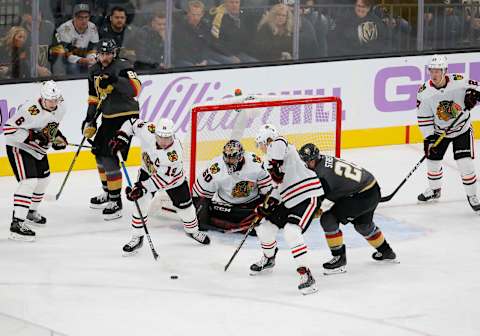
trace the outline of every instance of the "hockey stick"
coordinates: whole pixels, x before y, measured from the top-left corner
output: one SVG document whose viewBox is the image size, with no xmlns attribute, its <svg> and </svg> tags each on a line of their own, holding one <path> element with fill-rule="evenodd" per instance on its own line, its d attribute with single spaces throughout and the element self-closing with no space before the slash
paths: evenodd
<svg viewBox="0 0 480 336">
<path fill-rule="evenodd" d="M 256 216 L 252 221 L 239 245 L 227 263 L 224 268 L 224 271 L 228 271 L 227 270 L 232 262 L 236 256 L 251 232 L 255 226 L 257 226 L 263 217 L 259 216 Z M 266 195 L 263 205 L 266 206 L 272 192 L 274 188 L 273 188 L 269 190 L 269 191 Z"/>
<path fill-rule="evenodd" d="M 144 230 L 153 256 L 155 260 L 157 260 L 159 256 L 157 252 L 156 251 L 150 236 L 147 226 L 139 205 L 137 200 L 134 201 L 138 213 L 141 219 Z M 125 163 L 122 157 L 120 152 L 117 152 L 117 155 L 128 184 L 128 186 L 132 187 L 132 183 L 127 170 L 126 167 Z"/>
<path fill-rule="evenodd" d="M 425 154 L 423 156 L 400 183 L 391 194 L 387 195 L 388 196 L 381 197 L 380 202 L 387 202 L 391 200 L 399 190 L 407 181 L 424 161 L 427 158 Z M 460 113 L 454 120 L 451 125 L 447 128 L 433 144 L 429 149 L 437 147 L 457 122 L 463 114 L 464 113 Z"/>
<path fill-rule="evenodd" d="M 73 147 L 80 147 L 80 144 L 69 143 L 66 145 Z M 88 145 L 83 145 L 82 148 L 87 148 L 91 149 L 93 147 Z"/>
<path fill-rule="evenodd" d="M 72 170 L 74 165 L 87 138 L 84 135 L 80 143 L 72 161 L 65 177 L 63 181 L 59 191 L 55 196 L 55 200 L 58 200 L 64 188 Z M 96 120 L 101 113 L 101 106 L 106 97 L 106 95 L 102 95 L 97 105 L 97 110 L 94 116 L 93 120 Z"/>
</svg>

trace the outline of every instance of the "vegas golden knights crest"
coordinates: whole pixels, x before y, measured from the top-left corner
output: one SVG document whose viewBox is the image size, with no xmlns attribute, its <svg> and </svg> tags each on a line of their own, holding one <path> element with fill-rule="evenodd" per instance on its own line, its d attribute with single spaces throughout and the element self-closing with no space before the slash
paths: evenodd
<svg viewBox="0 0 480 336">
<path fill-rule="evenodd" d="M 376 23 L 375 23 L 371 21 L 367 21 L 359 24 L 357 29 L 358 37 L 359 40 L 361 44 L 365 44 L 378 39 L 378 29 Z"/>
<path fill-rule="evenodd" d="M 101 78 L 102 80 L 103 75 L 99 75 L 101 76 L 94 76 L 94 84 L 96 92 L 99 97 L 105 96 L 109 94 L 113 91 L 113 86 L 109 84 L 105 89 L 102 89 L 99 85 Z"/>
<path fill-rule="evenodd" d="M 215 174 L 219 172 L 220 170 L 218 163 L 215 163 L 211 165 L 209 169 L 211 174 Z"/>
<path fill-rule="evenodd" d="M 28 108 L 28 112 L 32 115 L 36 115 L 40 113 L 40 111 L 37 107 L 36 105 L 33 105 Z"/>
<path fill-rule="evenodd" d="M 232 190 L 232 196 L 236 198 L 246 197 L 249 196 L 254 187 L 254 183 L 249 181 L 243 181 L 236 183 Z"/>
<path fill-rule="evenodd" d="M 437 107 L 437 109 L 436 113 L 439 119 L 446 121 L 456 117 L 462 110 L 461 106 L 453 101 L 441 101 Z"/>
<path fill-rule="evenodd" d="M 170 152 L 167 152 L 167 156 L 169 160 L 169 161 L 174 162 L 178 160 L 178 155 L 176 151 L 174 150 Z"/>
<path fill-rule="evenodd" d="M 51 141 L 52 140 L 56 137 L 57 129 L 59 124 L 55 122 L 49 122 L 42 130 L 43 134 Z"/>
<path fill-rule="evenodd" d="M 153 162 L 149 156 L 147 152 L 143 152 L 142 155 L 142 159 L 147 169 L 147 170 L 151 175 L 156 173 L 156 168 Z"/>
<path fill-rule="evenodd" d="M 155 125 L 153 123 L 149 123 L 147 127 L 148 131 L 152 133 L 155 133 L 156 129 Z"/>
</svg>

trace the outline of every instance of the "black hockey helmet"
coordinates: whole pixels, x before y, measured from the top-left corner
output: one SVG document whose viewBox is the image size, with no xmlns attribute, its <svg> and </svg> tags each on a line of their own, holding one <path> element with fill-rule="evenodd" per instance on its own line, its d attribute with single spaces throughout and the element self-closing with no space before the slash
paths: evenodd
<svg viewBox="0 0 480 336">
<path fill-rule="evenodd" d="M 300 148 L 299 153 L 301 159 L 305 162 L 318 159 L 320 156 L 320 152 L 318 148 L 315 144 L 311 143 L 307 143 Z"/>
<path fill-rule="evenodd" d="M 230 140 L 223 146 L 223 159 L 228 168 L 229 172 L 234 172 L 241 169 L 244 161 L 244 150 L 242 144 L 237 140 Z"/>
<path fill-rule="evenodd" d="M 98 44 L 98 52 L 107 53 L 115 53 L 117 49 L 117 45 L 114 39 L 108 38 L 104 38 L 100 40 Z"/>
</svg>

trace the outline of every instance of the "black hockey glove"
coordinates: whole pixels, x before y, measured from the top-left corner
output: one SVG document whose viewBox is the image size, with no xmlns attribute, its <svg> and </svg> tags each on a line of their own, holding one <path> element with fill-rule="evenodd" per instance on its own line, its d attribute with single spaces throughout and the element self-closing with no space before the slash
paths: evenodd
<svg viewBox="0 0 480 336">
<path fill-rule="evenodd" d="M 464 100 L 465 110 L 470 110 L 476 106 L 477 102 L 479 102 L 480 100 L 480 92 L 477 91 L 473 89 L 467 89 L 465 95 Z"/>
<path fill-rule="evenodd" d="M 26 140 L 25 139 L 25 143 L 35 143 L 42 147 L 46 147 L 49 143 L 49 139 L 42 131 L 38 131 L 30 129 L 29 134 Z"/>
<path fill-rule="evenodd" d="M 278 206 L 279 202 L 278 200 L 272 197 L 270 197 L 265 204 L 265 202 L 263 202 L 256 207 L 255 211 L 256 215 L 262 218 L 270 216 L 273 214 Z"/>
<path fill-rule="evenodd" d="M 115 136 L 114 138 L 110 140 L 108 144 L 111 149 L 112 155 L 116 156 L 118 152 L 123 150 L 128 147 L 129 143 L 129 137 L 125 132 L 121 131 L 117 131 Z"/>
<path fill-rule="evenodd" d="M 434 147 L 432 147 L 439 137 L 439 135 L 435 134 L 430 135 L 424 139 L 424 152 L 426 157 L 429 158 L 431 154 L 435 154 L 436 152 L 436 148 Z"/>
<path fill-rule="evenodd" d="M 61 132 L 60 130 L 57 130 L 56 136 L 54 140 L 53 139 L 52 148 L 55 150 L 61 150 L 65 149 L 68 144 L 68 140 L 66 138 Z"/>
<path fill-rule="evenodd" d="M 118 77 L 114 74 L 107 74 L 103 75 L 99 82 L 99 87 L 103 89 L 105 89 L 109 86 L 107 85 L 112 85 L 118 81 Z"/>
<path fill-rule="evenodd" d="M 127 186 L 125 190 L 127 199 L 130 201 L 136 201 L 142 197 L 147 191 L 146 189 L 141 182 L 136 182 L 133 187 Z"/>
<path fill-rule="evenodd" d="M 283 160 L 271 160 L 268 165 L 267 171 L 268 171 L 271 176 L 273 181 L 277 183 L 281 183 L 283 180 L 285 174 L 284 173 L 280 171 L 280 168 L 283 163 Z"/>
</svg>

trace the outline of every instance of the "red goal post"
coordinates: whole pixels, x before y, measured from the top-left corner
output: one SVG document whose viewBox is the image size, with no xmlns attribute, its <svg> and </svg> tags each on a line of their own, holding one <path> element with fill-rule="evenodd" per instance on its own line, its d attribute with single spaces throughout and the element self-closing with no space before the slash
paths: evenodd
<svg viewBox="0 0 480 336">
<path fill-rule="evenodd" d="M 190 150 L 189 157 L 189 179 L 190 187 L 193 186 L 200 161 L 208 161 L 216 156 L 221 155 L 223 146 L 228 140 L 235 138 L 241 141 L 247 151 L 255 151 L 253 138 L 255 134 L 254 130 L 262 124 L 269 123 L 275 125 L 278 129 L 280 134 L 285 137 L 299 149 L 305 142 L 314 142 L 323 152 L 340 157 L 341 148 L 342 102 L 339 97 L 312 97 L 292 98 L 273 96 L 250 95 L 231 98 L 219 101 L 209 102 L 197 105 L 192 108 L 191 115 L 190 139 L 185 140 L 190 143 L 186 147 Z M 231 131 L 224 130 L 229 127 L 207 127 L 209 121 L 216 119 L 219 126 L 222 122 L 226 126 L 231 126 Z M 188 158 L 188 149 L 186 154 Z"/>
</svg>

